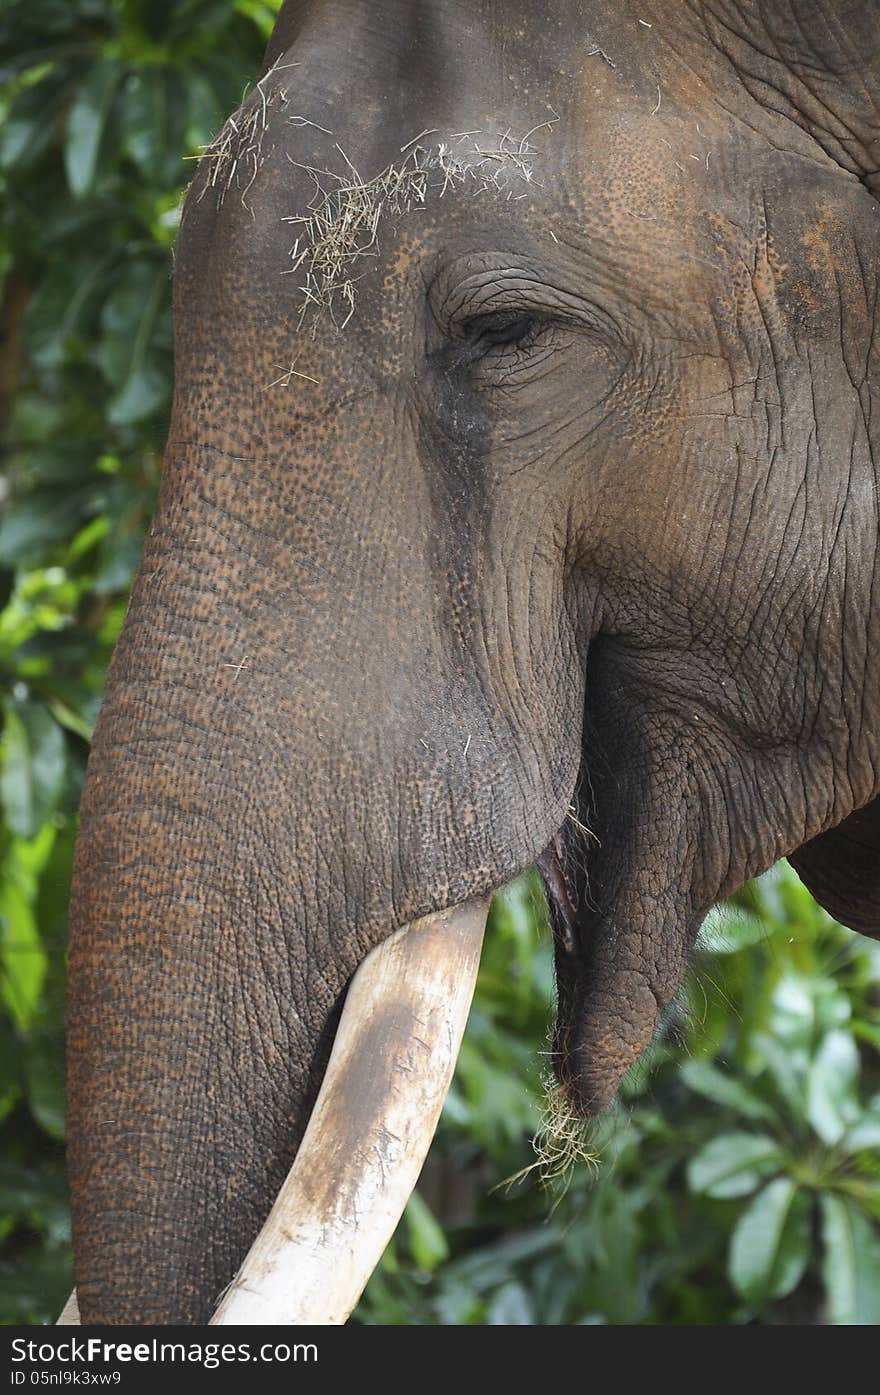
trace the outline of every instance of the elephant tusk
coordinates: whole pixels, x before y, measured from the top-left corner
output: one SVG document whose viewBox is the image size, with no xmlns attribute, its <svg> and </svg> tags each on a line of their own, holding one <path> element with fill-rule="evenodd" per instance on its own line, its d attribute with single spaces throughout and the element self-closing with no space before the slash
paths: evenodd
<svg viewBox="0 0 880 1395">
<path fill-rule="evenodd" d="M 344 1324 L 395 1230 L 428 1152 L 453 1074 L 472 999 L 489 902 L 481 898 L 418 921 L 394 933 L 367 956 L 352 980 L 323 1083 L 297 1156 L 261 1232 L 211 1320 L 213 1325 Z"/>
<path fill-rule="evenodd" d="M 80 1317 L 76 1290 L 74 1289 L 71 1293 L 57 1321 L 57 1325 L 80 1325 Z"/>
<path fill-rule="evenodd" d="M 340 1325 L 347 1319 L 394 1232 L 427 1155 L 452 1078 L 473 995 L 490 899 L 478 899 L 417 921 L 395 932 L 367 956 L 352 979 L 324 1079 L 297 1156 L 264 1226 L 211 1320 L 211 1325 Z M 58 1319 L 58 1325 L 80 1324 L 75 1289 Z"/>
</svg>

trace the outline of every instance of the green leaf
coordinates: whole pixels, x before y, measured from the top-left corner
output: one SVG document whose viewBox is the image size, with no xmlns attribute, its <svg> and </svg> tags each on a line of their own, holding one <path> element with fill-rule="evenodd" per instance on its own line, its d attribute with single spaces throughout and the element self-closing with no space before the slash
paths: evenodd
<svg viewBox="0 0 880 1395">
<path fill-rule="evenodd" d="M 859 1111 L 855 1089 L 859 1071 L 859 1053 L 852 1036 L 842 1029 L 827 1032 L 809 1069 L 807 1113 L 814 1130 L 825 1143 L 832 1145 L 840 1141 L 849 1123 L 855 1122 Z"/>
<path fill-rule="evenodd" d="M 48 1135 L 58 1140 L 63 1140 L 65 1136 L 65 1119 L 66 1103 L 63 1064 L 63 1055 L 54 1039 L 37 1042 L 28 1052 L 25 1069 L 29 1105 L 34 1118 Z"/>
<path fill-rule="evenodd" d="M 158 68 L 145 68 L 131 74 L 124 90 L 123 109 L 123 125 L 125 133 L 125 149 L 147 178 L 152 181 L 160 178 L 164 160 L 166 137 L 166 97 L 162 71 Z"/>
<path fill-rule="evenodd" d="M 0 790 L 6 811 L 6 821 L 13 832 L 23 838 L 34 838 L 54 808 L 62 788 L 65 773 L 66 751 L 63 733 L 44 706 L 32 702 L 19 708 L 8 707 L 2 745 L 2 770 L 0 774 Z"/>
<path fill-rule="evenodd" d="M 17 1161 L 4 1159 L 0 1163 L 0 1211 L 10 1212 L 17 1218 L 39 1211 L 46 1207 L 55 1207 L 63 1202 L 66 1189 L 64 1179 L 55 1166 L 42 1169 L 29 1169 Z"/>
<path fill-rule="evenodd" d="M 261 33 L 268 39 L 277 16 L 277 0 L 273 3 L 267 3 L 263 0 L 235 0 L 235 8 L 238 12 L 251 18 L 255 24 L 259 26 Z"/>
<path fill-rule="evenodd" d="M 809 1064 L 809 1058 L 804 1048 L 787 1048 L 779 1044 L 769 1033 L 756 1032 L 750 1044 L 765 1064 L 782 1102 L 786 1107 L 792 1123 L 799 1128 L 803 1126 L 806 1108 L 806 1077 Z"/>
<path fill-rule="evenodd" d="M 176 0 L 171 6 L 166 28 L 170 34 L 186 36 L 199 29 L 222 32 L 230 22 L 234 6 L 227 0 Z M 155 0 L 151 0 L 150 9 L 154 8 Z"/>
<path fill-rule="evenodd" d="M 35 84 L 26 86 L 17 94 L 3 120 L 0 132 L 0 169 L 10 171 L 17 167 L 22 171 L 34 165 L 45 153 L 54 139 L 58 117 L 68 94 L 68 82 L 58 82 L 55 73 L 50 73 L 45 79 Z"/>
<path fill-rule="evenodd" d="M 808 1049 L 812 1046 L 816 1019 L 814 986 L 806 975 L 791 972 L 783 975 L 775 987 L 772 1003 L 773 1011 L 773 1035 L 786 1051 L 802 1047 Z"/>
<path fill-rule="evenodd" d="M 752 1201 L 740 1217 L 731 1238 L 728 1270 L 731 1281 L 742 1296 L 755 1303 L 789 1294 L 799 1283 L 808 1262 L 810 1247 L 810 1207 L 808 1195 L 800 1191 L 789 1177 L 780 1177 L 770 1182 Z"/>
<path fill-rule="evenodd" d="M 227 114 L 222 105 L 222 100 L 216 91 L 201 73 L 196 72 L 191 75 L 189 83 L 189 121 L 187 135 L 187 144 L 193 153 L 200 151 L 204 146 L 208 145 L 222 125 Z"/>
<path fill-rule="evenodd" d="M 506 1284 L 494 1295 L 486 1316 L 486 1325 L 534 1325 L 535 1319 L 528 1291 L 521 1283 L 511 1282 Z"/>
<path fill-rule="evenodd" d="M 678 1073 L 691 1090 L 721 1106 L 730 1108 L 750 1119 L 762 1121 L 773 1121 L 776 1117 L 774 1110 L 752 1090 L 746 1080 L 720 1070 L 709 1062 L 691 1060 L 685 1062 Z"/>
<path fill-rule="evenodd" d="M 129 425 L 143 420 L 165 402 L 169 394 L 169 368 L 161 352 L 164 347 L 164 319 L 167 315 L 170 296 L 169 270 L 165 263 L 150 259 L 133 264 L 128 270 L 127 276 L 107 302 L 102 315 L 104 334 L 95 356 L 109 383 L 116 389 L 108 407 L 108 420 L 115 425 Z"/>
<path fill-rule="evenodd" d="M 78 488 L 33 490 L 11 504 L 0 522 L 0 562 L 9 565 L 36 565 L 48 561 L 54 548 L 68 536 L 71 530 L 98 502 L 95 488 L 92 483 Z"/>
<path fill-rule="evenodd" d="M 831 1323 L 843 1325 L 877 1325 L 880 1321 L 880 1240 L 865 1215 L 849 1200 L 826 1194 L 821 1197 L 822 1229 L 824 1248 L 823 1274 Z"/>
<path fill-rule="evenodd" d="M 687 1170 L 688 1182 L 692 1191 L 716 1198 L 726 1198 L 747 1195 L 764 1178 L 784 1166 L 785 1157 L 778 1143 L 768 1136 L 742 1132 L 732 1132 L 715 1138 L 703 1147 L 690 1162 Z"/>
<path fill-rule="evenodd" d="M 65 362 L 76 336 L 86 334 L 112 262 L 113 257 L 73 254 L 69 250 L 65 256 L 50 263 L 28 306 L 26 321 L 28 349 L 32 360 L 41 367 L 57 368 Z"/>
<path fill-rule="evenodd" d="M 185 148 L 189 103 L 188 93 L 178 74 L 172 70 L 154 66 L 143 68 L 129 77 L 124 94 L 123 119 L 125 147 L 146 178 L 160 187 L 182 182 L 185 168 L 182 162 Z"/>
<path fill-rule="evenodd" d="M 48 966 L 47 957 L 41 943 L 32 909 L 23 891 L 10 879 L 0 886 L 0 993 L 19 1029 L 25 1031 L 30 1027 L 39 1004 Z"/>
<path fill-rule="evenodd" d="M 76 712 L 59 698 L 51 698 L 48 705 L 50 712 L 60 726 L 79 736 L 86 741 L 90 743 L 93 731 L 93 723 L 80 713 Z"/>
<path fill-rule="evenodd" d="M 764 919 L 739 908 L 725 904 L 712 908 L 701 926 L 696 943 L 696 949 L 705 953 L 721 956 L 735 954 L 768 938 L 771 928 Z"/>
<path fill-rule="evenodd" d="M 880 1096 L 875 1096 L 848 1129 L 842 1142 L 847 1152 L 852 1153 L 872 1149 L 880 1149 Z"/>
<path fill-rule="evenodd" d="M 123 532 L 118 526 L 115 532 L 106 539 L 100 550 L 100 564 L 95 574 L 93 588 L 96 595 L 109 595 L 127 589 L 130 585 L 139 562 L 143 544 L 143 540 L 139 530 Z"/>
<path fill-rule="evenodd" d="M 64 157 L 69 186 L 75 197 L 83 197 L 91 189 L 95 176 L 100 147 L 120 76 L 118 65 L 110 61 L 101 61 L 95 64 L 80 86 L 68 118 Z"/>
<path fill-rule="evenodd" d="M 152 361 L 146 353 L 138 354 L 139 343 L 135 342 L 130 374 L 120 392 L 113 397 L 108 408 L 108 421 L 115 425 L 128 425 L 141 421 L 159 408 L 167 398 L 168 392 L 167 374 L 162 366 Z"/>
<path fill-rule="evenodd" d="M 22 1065 L 18 1034 L 10 1013 L 0 1008 L 0 1124 L 4 1121 L 21 1096 L 22 1092 Z"/>
<path fill-rule="evenodd" d="M 409 1245 L 412 1256 L 419 1268 L 426 1271 L 432 1271 L 448 1258 L 449 1252 L 448 1245 L 442 1229 L 418 1191 L 414 1191 L 409 1198 L 405 1212 L 409 1238 Z"/>
</svg>

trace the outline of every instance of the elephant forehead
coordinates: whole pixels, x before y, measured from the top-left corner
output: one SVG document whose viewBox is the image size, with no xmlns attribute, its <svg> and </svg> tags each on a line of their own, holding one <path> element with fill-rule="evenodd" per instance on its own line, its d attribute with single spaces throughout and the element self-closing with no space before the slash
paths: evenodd
<svg viewBox="0 0 880 1395">
<path fill-rule="evenodd" d="M 205 153 L 186 209 L 184 257 L 195 275 L 216 284 L 219 269 L 232 281 L 243 268 L 278 296 L 277 274 L 295 276 L 304 258 L 321 286 L 328 279 L 343 281 L 359 253 L 375 250 L 375 234 L 414 208 L 448 227 L 456 205 L 467 210 L 462 216 L 485 235 L 500 202 L 516 202 L 539 186 L 551 202 L 578 201 L 578 190 L 565 191 L 570 174 L 578 179 L 577 151 L 606 149 L 610 132 L 601 90 L 587 106 L 577 101 L 580 72 L 596 67 L 612 73 L 580 16 L 564 45 L 554 27 L 537 25 L 533 7 L 511 3 L 501 24 L 495 8 L 448 4 L 315 7 L 311 21 L 303 25 Z M 380 24 L 371 10 L 391 11 Z M 500 192 L 501 199 L 465 197 Z"/>
<path fill-rule="evenodd" d="M 190 300 L 180 345 L 197 344 L 201 361 L 228 332 L 234 339 L 219 357 L 246 359 L 264 383 L 290 372 L 286 385 L 306 382 L 311 370 L 288 349 L 306 322 L 326 317 L 336 329 L 353 324 L 355 307 L 372 301 L 386 327 L 380 367 L 393 370 L 395 358 L 411 359 L 410 329 L 422 335 L 423 290 L 439 258 L 502 249 L 542 261 L 550 285 L 562 283 L 590 294 L 613 314 L 615 300 L 627 308 L 631 320 L 661 333 L 713 334 L 718 316 L 749 329 L 742 305 L 786 282 L 798 312 L 828 306 L 826 265 L 840 260 L 844 226 L 816 241 L 817 207 L 840 197 L 842 174 L 797 131 L 780 150 L 704 35 L 640 19 L 629 5 L 560 7 L 554 23 L 538 23 L 534 7 L 511 3 L 502 25 L 495 7 L 453 4 L 315 7 L 207 152 L 187 204 L 177 275 Z M 563 40 L 558 24 L 568 13 L 569 29 Z"/>
</svg>

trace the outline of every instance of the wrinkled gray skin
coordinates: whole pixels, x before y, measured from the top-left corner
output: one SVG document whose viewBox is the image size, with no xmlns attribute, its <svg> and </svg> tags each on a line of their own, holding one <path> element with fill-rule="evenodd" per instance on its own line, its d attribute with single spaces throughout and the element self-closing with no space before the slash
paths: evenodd
<svg viewBox="0 0 880 1395">
<path fill-rule="evenodd" d="M 237 118 L 239 166 L 206 159 L 188 197 L 176 266 L 176 393 L 161 499 L 110 676 L 85 792 L 72 915 L 70 1031 L 71 1158 L 77 1279 L 84 1321 L 203 1321 L 257 1232 L 307 1121 L 346 983 L 369 948 L 411 918 L 497 887 L 541 855 L 554 903 L 560 999 L 556 1068 L 574 1103 L 588 1113 L 606 1105 L 679 983 L 706 908 L 787 853 L 829 910 L 868 934 L 880 928 L 880 576 L 878 572 L 880 17 L 876 0 L 584 0 L 287 0 L 259 87 Z M 298 330 L 303 278 L 289 254 L 316 187 L 303 164 L 347 172 L 338 144 L 366 179 L 399 162 L 405 141 L 512 143 L 546 121 L 528 140 L 533 183 L 504 160 L 495 187 L 437 187 L 406 216 L 379 215 L 378 251 L 357 261 L 357 307 L 343 330 L 315 311 Z M 570 804 L 599 840 L 575 844 Z"/>
</svg>

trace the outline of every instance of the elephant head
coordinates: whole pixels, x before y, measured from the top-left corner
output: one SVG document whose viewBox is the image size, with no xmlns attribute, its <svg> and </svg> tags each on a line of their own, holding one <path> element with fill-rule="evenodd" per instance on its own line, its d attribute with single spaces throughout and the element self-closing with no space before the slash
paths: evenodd
<svg viewBox="0 0 880 1395">
<path fill-rule="evenodd" d="M 70 1147 L 78 1289 L 84 1321 L 203 1322 L 259 1229 L 305 1129 L 350 978 L 371 948 L 400 927 L 484 896 L 539 859 L 552 905 L 559 995 L 555 1069 L 572 1104 L 585 1115 L 603 1108 L 654 1032 L 708 908 L 786 853 L 830 912 L 867 934 L 880 931 L 880 203 L 880 14 L 876 0 L 638 0 L 286 0 L 257 86 L 203 158 L 186 201 L 175 268 L 176 384 L 160 501 L 108 680 L 84 794 L 70 926 Z"/>
</svg>

